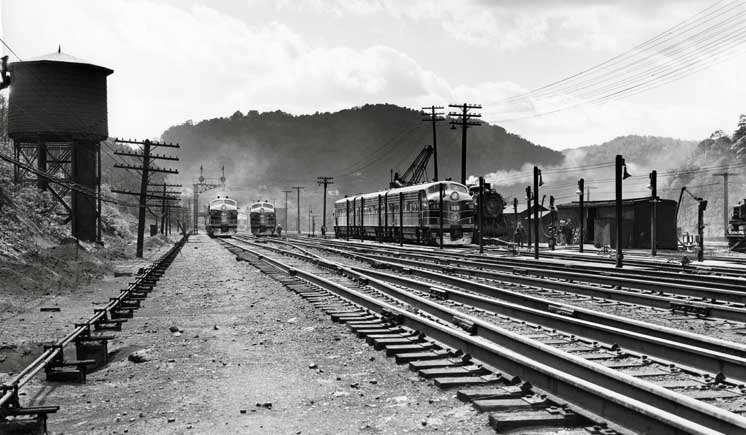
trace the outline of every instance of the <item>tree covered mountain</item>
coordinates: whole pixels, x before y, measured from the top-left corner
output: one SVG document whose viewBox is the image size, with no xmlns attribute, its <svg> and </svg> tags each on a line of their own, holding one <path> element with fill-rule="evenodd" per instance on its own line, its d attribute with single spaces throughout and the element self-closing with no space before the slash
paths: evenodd
<svg viewBox="0 0 746 435">
<path fill-rule="evenodd" d="M 419 111 L 388 104 L 376 104 L 348 109 L 337 112 L 295 116 L 280 111 L 260 113 L 251 110 L 245 115 L 237 111 L 231 117 L 210 119 L 196 123 L 189 122 L 167 129 L 162 136 L 163 140 L 181 143 L 180 158 L 194 166 L 185 170 L 192 173 L 202 164 L 213 172 L 224 164 L 232 185 L 276 184 L 282 188 L 291 183 L 311 183 L 320 175 L 335 176 L 337 187 L 346 193 L 386 186 L 391 170 L 403 172 L 424 146 L 432 143 L 431 125 L 423 122 Z M 468 161 L 470 174 L 479 174 L 494 170 L 518 167 L 527 161 L 548 164 L 559 162 L 563 157 L 560 153 L 534 144 L 499 127 L 486 124 L 468 131 Z M 437 131 L 440 176 L 457 179 L 460 175 L 461 130 L 450 130 L 448 123 L 439 123 Z"/>
<path fill-rule="evenodd" d="M 252 110 L 245 114 L 238 111 L 229 117 L 209 119 L 196 123 L 190 121 L 169 128 L 162 134 L 162 140 L 179 143 L 181 147 L 179 154 L 182 163 L 181 182 L 189 186 L 193 177 L 198 177 L 200 164 L 204 167 L 205 177 L 219 177 L 223 165 L 229 189 L 239 200 L 274 199 L 280 206 L 284 206 L 284 190 L 294 186 L 305 186 L 302 197 L 310 200 L 316 212 L 321 199 L 316 182 L 317 176 L 334 176 L 334 184 L 330 187 L 341 196 L 380 189 L 388 185 L 391 171 L 404 171 L 424 146 L 432 144 L 432 124 L 423 122 L 420 111 L 389 104 L 375 104 L 328 113 L 296 116 L 279 111 L 260 113 Z M 500 169 L 515 169 L 528 161 L 540 164 L 558 164 L 563 158 L 561 153 L 535 144 L 498 126 L 486 124 L 468 129 L 468 174 L 483 174 Z M 437 141 L 440 178 L 460 179 L 461 131 L 450 129 L 446 121 L 437 125 Z M 308 205 L 302 205 L 302 216 L 307 216 Z M 427 176 L 433 178 L 431 163 Z M 291 218 L 296 207 L 290 206 Z"/>
</svg>

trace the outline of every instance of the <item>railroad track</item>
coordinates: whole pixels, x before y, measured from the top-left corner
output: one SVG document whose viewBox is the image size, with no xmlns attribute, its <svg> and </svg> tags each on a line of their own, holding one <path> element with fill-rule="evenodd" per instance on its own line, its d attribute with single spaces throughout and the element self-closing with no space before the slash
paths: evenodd
<svg viewBox="0 0 746 435">
<path fill-rule="evenodd" d="M 464 352 L 501 375 L 499 379 L 512 379 L 515 375 L 532 384 L 535 393 L 544 394 L 553 406 L 564 405 L 574 412 L 596 422 L 601 419 L 611 427 L 626 433 L 743 433 L 746 429 L 746 420 L 739 413 L 744 412 L 745 391 L 721 375 L 672 365 L 671 361 L 631 351 L 622 346 L 588 339 L 581 335 L 567 333 L 557 326 L 531 322 L 496 312 L 496 300 L 419 285 L 408 277 L 385 276 L 330 260 L 327 252 L 323 257 L 298 244 L 271 240 L 260 243 L 247 239 L 237 238 L 227 243 L 238 255 L 246 255 L 253 264 L 264 264 L 293 282 L 289 287 L 311 295 L 324 290 L 343 298 L 355 313 L 380 326 L 376 331 L 387 330 L 389 335 L 405 335 L 397 340 L 411 340 L 410 346 L 424 346 L 441 351 L 440 359 L 450 359 L 456 366 L 446 368 L 452 371 L 463 370 L 463 362 L 453 361 L 454 350 Z M 683 358 L 708 358 L 712 361 L 731 361 L 733 373 L 744 369 L 743 358 L 690 345 L 678 347 Z M 563 316 L 559 314 L 551 320 L 558 323 Z M 636 339 L 627 331 L 629 344 Z M 406 334 L 395 328 L 410 328 Z M 475 372 L 469 378 L 480 379 Z M 702 342 L 713 342 L 702 336 Z"/>
<path fill-rule="evenodd" d="M 706 257 L 705 260 L 710 260 L 727 261 L 733 263 L 734 266 L 710 265 L 695 263 L 690 263 L 684 267 L 680 264 L 683 257 L 660 255 L 654 258 L 635 255 L 636 254 L 625 254 L 624 261 L 624 266 L 633 266 L 647 268 L 653 267 L 657 270 L 678 271 L 687 270 L 691 273 L 711 275 L 732 276 L 738 276 L 742 277 L 746 276 L 746 264 L 745 259 L 737 257 Z M 615 259 L 611 257 L 601 255 L 600 252 L 595 255 L 580 255 L 573 253 L 551 251 L 549 250 L 542 250 L 540 254 L 542 258 L 563 260 L 579 260 L 605 264 L 615 264 Z M 504 255 L 513 255 L 505 249 L 498 249 L 496 250 L 490 250 L 491 253 L 500 253 Z"/>
<path fill-rule="evenodd" d="M 139 271 L 135 280 L 116 297 L 112 297 L 104 307 L 94 309 L 94 315 L 85 321 L 74 325 L 74 329 L 64 337 L 46 347 L 42 354 L 12 378 L 0 386 L 0 433 L 4 433 L 2 424 L 10 424 L 16 426 L 9 429 L 11 433 L 47 433 L 46 423 L 48 414 L 57 412 L 60 406 L 25 407 L 21 405 L 20 396 L 21 391 L 35 376 L 44 371 L 48 381 L 69 381 L 85 383 L 88 369 L 108 364 L 108 343 L 114 336 L 102 334 L 106 331 L 121 331 L 122 325 L 138 309 L 178 254 L 189 237 L 185 236 L 163 255 L 151 265 Z M 76 360 L 65 360 L 65 348 L 72 344 L 76 346 Z"/>
<path fill-rule="evenodd" d="M 368 244 L 348 244 L 344 242 L 323 241 L 295 239 L 297 243 L 302 243 L 308 246 L 331 246 L 365 255 L 368 260 L 391 261 L 417 268 L 428 267 L 443 274 L 482 279 L 512 285 L 529 286 L 547 290 L 542 296 L 566 298 L 566 294 L 578 295 L 582 298 L 594 298 L 667 310 L 674 312 L 739 322 L 746 322 L 746 279 L 731 277 L 710 277 L 677 273 L 627 269 L 620 270 L 612 268 L 501 257 L 473 256 L 436 251 L 404 249 Z"/>
</svg>

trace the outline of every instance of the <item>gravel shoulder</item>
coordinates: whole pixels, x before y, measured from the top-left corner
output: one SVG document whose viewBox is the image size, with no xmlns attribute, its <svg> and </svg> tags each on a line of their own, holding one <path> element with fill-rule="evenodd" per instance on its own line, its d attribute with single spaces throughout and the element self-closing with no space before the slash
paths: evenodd
<svg viewBox="0 0 746 435">
<path fill-rule="evenodd" d="M 40 378 L 21 399 L 26 403 L 60 405 L 60 412 L 50 415 L 49 428 L 52 433 L 77 434 L 130 433 L 140 434 L 223 433 L 310 434 L 389 434 L 412 433 L 491 434 L 486 415 L 477 414 L 471 407 L 455 399 L 455 391 L 442 391 L 353 336 L 344 325 L 335 324 L 301 298 L 247 264 L 238 261 L 215 241 L 203 236 L 193 236 L 140 309 L 110 344 L 111 364 L 89 375 L 87 385 L 50 384 Z M 137 364 L 127 359 L 135 351 L 147 360 Z"/>
</svg>

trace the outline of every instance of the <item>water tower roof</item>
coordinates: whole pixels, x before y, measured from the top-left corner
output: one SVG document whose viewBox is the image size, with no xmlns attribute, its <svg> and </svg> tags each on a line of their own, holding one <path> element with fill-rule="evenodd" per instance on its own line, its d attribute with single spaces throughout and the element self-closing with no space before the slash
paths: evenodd
<svg viewBox="0 0 746 435">
<path fill-rule="evenodd" d="M 107 75 L 112 73 L 114 71 L 107 68 L 73 56 L 67 53 L 61 52 L 61 48 L 57 50 L 59 51 L 55 52 L 33 58 L 27 59 L 22 62 L 57 62 L 72 63 L 84 65 L 88 65 L 108 71 Z"/>
</svg>

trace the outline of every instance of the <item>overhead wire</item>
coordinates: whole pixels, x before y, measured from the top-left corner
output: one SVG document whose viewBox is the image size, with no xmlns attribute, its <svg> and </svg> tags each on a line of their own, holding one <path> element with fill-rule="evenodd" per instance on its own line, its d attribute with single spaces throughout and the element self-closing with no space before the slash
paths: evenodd
<svg viewBox="0 0 746 435">
<path fill-rule="evenodd" d="M 673 56 L 664 63 L 647 67 L 630 75 L 628 70 L 621 78 L 611 75 L 607 78 L 601 76 L 582 88 L 597 87 L 591 92 L 578 95 L 579 99 L 586 98 L 576 103 L 554 109 L 523 116 L 506 117 L 495 122 L 503 122 L 542 116 L 588 104 L 593 104 L 637 94 L 671 82 L 711 66 L 715 62 L 725 61 L 724 55 L 730 54 L 730 50 L 746 41 L 746 35 L 740 26 L 735 26 L 731 30 L 729 23 L 738 21 L 746 13 L 743 9 L 737 14 L 715 24 L 681 41 L 661 52 L 650 54 L 648 58 L 660 57 L 670 51 L 684 54 Z M 711 33 L 707 31 L 719 27 L 726 27 L 725 31 Z M 520 95 L 525 98 L 536 96 L 529 92 Z M 691 46 L 682 47 L 681 43 L 695 41 Z M 568 95 L 572 96 L 577 90 L 568 90 Z M 576 88 L 585 82 L 575 83 Z M 560 90 L 568 88 L 557 88 L 557 94 Z M 537 97 L 547 97 L 543 93 Z M 629 69 L 630 65 L 624 67 Z"/>
<path fill-rule="evenodd" d="M 675 40 L 681 36 L 685 36 L 687 32 L 694 30 L 699 26 L 709 24 L 707 21 L 688 26 L 681 32 L 675 32 L 677 27 L 683 27 L 687 20 L 648 41 L 654 44 L 643 43 L 625 52 L 597 65 L 538 89 L 520 94 L 497 102 L 498 104 L 524 98 L 531 97 L 537 98 L 559 93 L 568 89 L 572 91 L 579 86 L 589 82 L 593 84 L 611 79 L 616 80 L 618 72 L 629 73 L 635 65 L 643 63 L 647 60 L 664 55 L 671 50 L 681 50 L 681 45 L 700 35 L 705 35 L 704 42 L 714 34 L 709 32 L 713 28 L 723 27 L 732 21 L 736 21 L 743 13 L 743 10 L 735 16 L 728 17 L 724 20 L 711 25 L 707 28 L 699 31 L 693 35 L 686 36 L 684 40 Z M 734 4 L 742 6 L 740 1 L 730 1 L 720 9 L 727 8 L 726 12 L 730 12 Z M 674 44 L 657 51 L 650 51 L 654 47 L 674 40 Z M 620 64 L 622 65 L 609 70 L 608 66 Z M 711 18 L 709 13 L 700 18 Z M 641 54 L 642 58 L 634 58 Z M 697 18 L 696 14 L 691 18 Z"/>
</svg>

